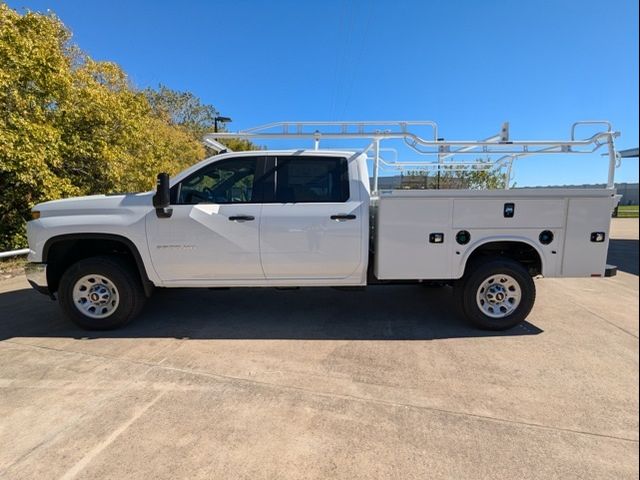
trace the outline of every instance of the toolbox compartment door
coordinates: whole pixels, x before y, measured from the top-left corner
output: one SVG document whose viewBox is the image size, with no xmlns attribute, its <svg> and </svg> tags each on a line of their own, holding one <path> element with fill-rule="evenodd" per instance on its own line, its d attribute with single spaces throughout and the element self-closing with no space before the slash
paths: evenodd
<svg viewBox="0 0 640 480">
<path fill-rule="evenodd" d="M 555 199 L 524 199 L 506 197 L 489 199 L 475 198 L 463 198 L 454 200 L 453 227 L 461 229 L 486 228 L 534 228 L 538 227 L 548 229 L 561 228 L 564 224 L 566 200 L 561 198 Z M 513 215 L 507 217 L 509 208 L 512 208 Z"/>
<path fill-rule="evenodd" d="M 451 258 L 454 241 L 451 232 L 452 199 L 416 198 L 388 198 L 382 197 L 378 209 L 376 256 L 374 273 L 378 279 L 446 279 L 451 277 Z"/>
<path fill-rule="evenodd" d="M 604 276 L 609 242 L 609 234 L 613 202 L 611 197 L 601 198 L 569 198 L 569 205 L 565 238 L 562 271 L 561 276 L 566 277 L 577 277 Z M 591 236 L 600 233 L 604 233 L 604 241 L 594 241 Z"/>
</svg>

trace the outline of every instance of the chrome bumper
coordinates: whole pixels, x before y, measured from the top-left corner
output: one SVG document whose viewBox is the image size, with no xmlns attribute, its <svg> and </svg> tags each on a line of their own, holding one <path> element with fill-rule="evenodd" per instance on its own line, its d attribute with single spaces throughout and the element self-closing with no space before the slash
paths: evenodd
<svg viewBox="0 0 640 480">
<path fill-rule="evenodd" d="M 47 265 L 44 263 L 27 263 L 25 267 L 25 274 L 28 281 L 33 288 L 39 292 L 45 294 L 49 294 L 49 291 L 47 281 L 46 269 Z"/>
</svg>

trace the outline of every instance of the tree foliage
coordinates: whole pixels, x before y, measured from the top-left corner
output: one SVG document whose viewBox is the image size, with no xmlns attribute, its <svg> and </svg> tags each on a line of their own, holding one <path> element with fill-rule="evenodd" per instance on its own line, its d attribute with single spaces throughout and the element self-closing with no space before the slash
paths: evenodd
<svg viewBox="0 0 640 480">
<path fill-rule="evenodd" d="M 145 89 L 144 92 L 155 115 L 174 125 L 181 127 L 189 133 L 198 141 L 206 134 L 215 131 L 215 118 L 217 114 L 215 108 L 211 105 L 202 104 L 199 98 L 189 92 L 178 92 L 170 89 L 163 85 L 159 85 L 157 89 Z M 221 142 L 232 150 L 237 151 L 252 150 L 258 148 L 249 141 L 240 139 L 226 139 Z M 218 123 L 218 131 L 225 131 L 225 124 Z M 207 153 L 212 156 L 215 152 L 206 147 Z"/>
<path fill-rule="evenodd" d="M 407 175 L 402 178 L 402 184 L 401 188 L 414 189 L 472 189 L 476 190 L 487 189 L 498 189 L 505 188 L 506 182 L 505 176 L 499 169 L 491 168 L 486 168 L 488 160 L 476 159 L 477 169 L 475 165 L 463 170 L 454 169 L 449 165 L 444 165 L 440 170 L 440 175 L 431 171 L 429 176 L 428 172 L 416 170 L 407 172 Z"/>
<path fill-rule="evenodd" d="M 166 87 L 141 91 L 132 86 L 123 70 L 116 63 L 93 60 L 71 42 L 71 33 L 55 15 L 32 13 L 20 14 L 0 2 L 0 251 L 25 246 L 24 221 L 30 219 L 30 208 L 38 202 L 74 195 L 146 190 L 152 187 L 156 173 L 163 171 L 174 174 L 208 154 L 201 142 L 201 136 L 212 128 L 215 109 L 210 105 L 204 105 L 191 93 L 173 91 Z M 234 149 L 251 149 L 254 145 L 236 143 Z"/>
</svg>

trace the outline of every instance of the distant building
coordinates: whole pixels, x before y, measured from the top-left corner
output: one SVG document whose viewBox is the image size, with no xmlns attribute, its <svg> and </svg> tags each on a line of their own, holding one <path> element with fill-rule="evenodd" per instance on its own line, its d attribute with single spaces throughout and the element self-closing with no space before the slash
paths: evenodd
<svg viewBox="0 0 640 480">
<path fill-rule="evenodd" d="M 379 177 L 378 182 L 378 186 L 379 190 L 408 189 L 415 190 L 434 189 L 438 188 L 437 181 L 437 176 L 428 176 L 394 175 L 396 176 Z M 623 195 L 619 205 L 639 205 L 639 183 L 616 183 L 615 186 L 618 194 Z M 466 187 L 459 179 L 451 178 L 441 178 L 440 189 L 459 189 Z M 606 184 L 585 184 L 583 185 L 559 185 L 539 187 L 525 187 L 529 188 L 605 188 Z"/>
<path fill-rule="evenodd" d="M 462 189 L 466 188 L 464 180 L 459 178 L 443 177 L 438 179 L 437 175 L 401 175 L 378 177 L 378 186 L 379 190 L 412 190 L 443 189 Z"/>
<path fill-rule="evenodd" d="M 639 205 L 639 183 L 616 183 L 615 186 L 618 194 L 622 195 L 620 205 Z M 605 188 L 606 184 L 585 184 L 583 185 L 564 185 L 558 186 L 534 187 L 535 188 Z"/>
</svg>

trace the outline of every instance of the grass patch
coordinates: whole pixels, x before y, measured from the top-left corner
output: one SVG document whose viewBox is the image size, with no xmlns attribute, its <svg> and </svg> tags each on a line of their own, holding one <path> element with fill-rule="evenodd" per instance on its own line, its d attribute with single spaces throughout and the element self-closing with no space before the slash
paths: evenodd
<svg viewBox="0 0 640 480">
<path fill-rule="evenodd" d="M 13 257 L 2 259 L 0 259 L 0 278 L 10 278 L 24 273 L 24 267 L 27 262 L 26 256 L 21 256 L 17 257 Z"/>
<path fill-rule="evenodd" d="M 639 205 L 625 205 L 618 207 L 618 213 L 617 218 L 639 218 Z"/>
</svg>

